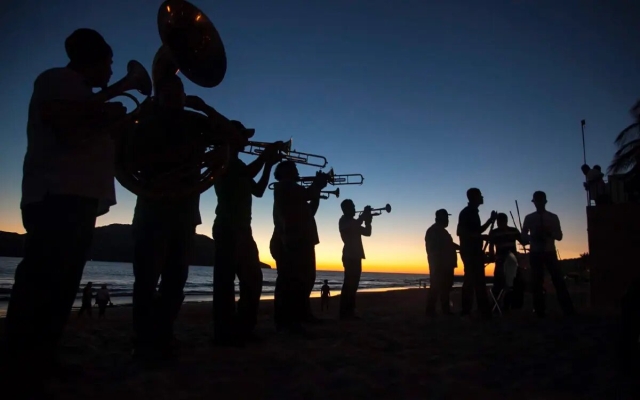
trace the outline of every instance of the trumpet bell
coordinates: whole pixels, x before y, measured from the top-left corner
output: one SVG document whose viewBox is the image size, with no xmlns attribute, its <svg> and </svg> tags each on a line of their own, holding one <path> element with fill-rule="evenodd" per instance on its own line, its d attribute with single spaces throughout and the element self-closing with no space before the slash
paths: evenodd
<svg viewBox="0 0 640 400">
<path fill-rule="evenodd" d="M 167 55 L 159 55 L 162 59 L 166 58 L 171 60 L 162 67 L 175 73 L 179 71 L 192 82 L 202 87 L 211 88 L 220 84 L 224 78 L 227 67 L 226 52 L 222 41 L 216 29 L 211 21 L 200 9 L 185 0 L 165 0 L 160 6 L 157 18 L 157 23 L 160 36 Z"/>
<path fill-rule="evenodd" d="M 391 208 L 390 204 L 386 204 L 385 208 L 384 208 L 387 213 L 390 213 L 391 212 Z"/>
<path fill-rule="evenodd" d="M 132 88 L 138 91 L 142 94 L 146 96 L 150 96 L 152 91 L 152 82 L 150 77 L 147 71 L 142 64 L 135 60 L 130 60 L 127 65 L 127 72 L 126 79 L 131 81 Z"/>
</svg>

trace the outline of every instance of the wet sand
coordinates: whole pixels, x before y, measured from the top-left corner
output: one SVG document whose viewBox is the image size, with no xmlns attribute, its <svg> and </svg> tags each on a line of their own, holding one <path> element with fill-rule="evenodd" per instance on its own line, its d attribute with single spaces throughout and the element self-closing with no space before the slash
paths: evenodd
<svg viewBox="0 0 640 400">
<path fill-rule="evenodd" d="M 337 319 L 338 297 L 332 297 L 329 312 L 320 313 L 318 299 L 312 300 L 317 315 L 327 321 L 311 328 L 313 338 L 303 339 L 275 332 L 272 321 L 273 301 L 263 301 L 258 330 L 265 342 L 252 344 L 243 349 L 215 348 L 208 343 L 211 333 L 211 303 L 184 304 L 175 332 L 182 346 L 178 365 L 147 370 L 133 363 L 130 356 L 131 308 L 121 307 L 107 309 L 107 319 L 99 320 L 95 311 L 93 320 L 72 315 L 62 349 L 65 361 L 82 367 L 82 375 L 51 382 L 49 388 L 61 399 L 244 399 L 391 399 L 504 398 L 535 399 L 634 398 L 625 394 L 629 389 L 620 383 L 616 375 L 614 351 L 617 320 L 614 313 L 587 309 L 588 286 L 572 284 L 570 288 L 579 312 L 578 316 L 565 318 L 559 313 L 554 293 L 547 294 L 549 316 L 539 320 L 531 311 L 531 298 L 527 295 L 524 309 L 484 322 L 475 317 L 441 316 L 428 320 L 424 315 L 426 293 L 424 289 L 399 290 L 380 293 L 363 293 L 358 296 L 359 321 L 342 322 Z M 453 295 L 454 309 L 459 310 L 460 298 L 458 289 Z"/>
</svg>

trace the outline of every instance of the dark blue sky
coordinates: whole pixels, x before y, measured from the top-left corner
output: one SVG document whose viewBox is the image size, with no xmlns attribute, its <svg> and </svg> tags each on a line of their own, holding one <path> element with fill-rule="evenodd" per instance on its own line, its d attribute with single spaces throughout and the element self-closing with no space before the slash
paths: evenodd
<svg viewBox="0 0 640 400">
<path fill-rule="evenodd" d="M 194 1 L 215 24 L 227 48 L 228 72 L 220 87 L 207 90 L 186 82 L 187 92 L 198 95 L 226 115 L 257 129 L 256 140 L 272 141 L 292 137 L 298 150 L 325 155 L 337 173 L 362 173 L 366 179 L 363 187 L 343 187 L 343 197 L 353 198 L 357 205 L 393 206 L 392 214 L 376 220 L 373 237 L 366 242 L 369 267 L 425 264 L 423 238 L 437 208 L 447 207 L 453 215 L 450 231 L 455 232 L 458 211 L 466 204 L 465 190 L 475 185 L 484 192 L 486 204 L 480 213 L 485 219 L 490 209 L 515 212 L 514 199 L 519 199 L 522 215 L 531 211 L 530 195 L 535 189 L 548 191 L 549 209 L 559 214 L 567 235 L 559 250 L 567 256 L 586 250 L 585 194 L 582 188 L 580 120 L 587 119 L 587 161 L 607 166 L 614 152 L 613 137 L 631 121 L 628 110 L 640 94 L 640 52 L 638 44 L 638 1 L 524 1 L 304 1 L 279 0 L 263 1 Z M 63 41 L 75 28 L 90 27 L 99 30 L 114 49 L 114 81 L 124 75 L 127 60 L 136 58 L 148 68 L 160 43 L 155 20 L 160 1 L 25 1 L 5 5 L 0 17 L 2 53 L 0 107 L 0 184 L 2 188 L 0 230 L 21 231 L 19 204 L 22 161 L 26 147 L 26 114 L 34 78 L 45 69 L 66 64 Z M 340 262 L 340 240 L 337 231 L 339 200 L 324 202 L 318 216 L 322 244 L 318 248 L 319 263 L 328 265 Z M 255 204 L 254 230 L 264 260 L 269 260 L 267 247 L 271 229 L 271 192 Z M 98 223 L 131 222 L 134 197 L 119 187 L 119 204 Z M 201 197 L 204 223 L 198 231 L 210 235 L 216 199 L 212 190 Z M 315 169 L 302 167 L 301 174 L 312 175 Z"/>
</svg>

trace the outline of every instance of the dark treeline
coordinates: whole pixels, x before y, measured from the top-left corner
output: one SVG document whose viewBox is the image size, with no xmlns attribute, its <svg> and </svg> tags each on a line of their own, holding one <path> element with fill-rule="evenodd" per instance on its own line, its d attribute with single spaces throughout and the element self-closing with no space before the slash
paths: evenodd
<svg viewBox="0 0 640 400">
<path fill-rule="evenodd" d="M 94 234 L 94 239 L 89 258 L 96 261 L 121 262 L 131 263 L 133 258 L 133 244 L 132 229 L 131 225 L 119 224 L 113 224 L 108 226 L 96 227 Z M 201 234 L 196 234 L 194 241 L 194 247 L 192 252 L 191 265 L 209 266 L 213 266 L 215 249 L 213 239 Z M 20 234 L 0 231 L 0 256 L 5 257 L 24 257 L 24 246 L 25 234 Z M 268 264 L 262 264 L 263 268 L 269 268 Z"/>
</svg>

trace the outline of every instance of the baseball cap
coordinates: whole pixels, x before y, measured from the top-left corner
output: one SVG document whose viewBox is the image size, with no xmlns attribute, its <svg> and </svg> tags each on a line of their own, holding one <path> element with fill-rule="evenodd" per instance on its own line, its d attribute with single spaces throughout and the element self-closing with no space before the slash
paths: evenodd
<svg viewBox="0 0 640 400">
<path fill-rule="evenodd" d="M 255 129 L 250 128 L 246 128 L 240 121 L 235 120 L 231 120 L 230 123 L 231 123 L 244 134 L 247 139 L 252 137 L 255 133 Z"/>
<path fill-rule="evenodd" d="M 448 213 L 446 209 L 438 209 L 435 214 L 436 218 L 442 218 L 452 215 Z"/>
</svg>

